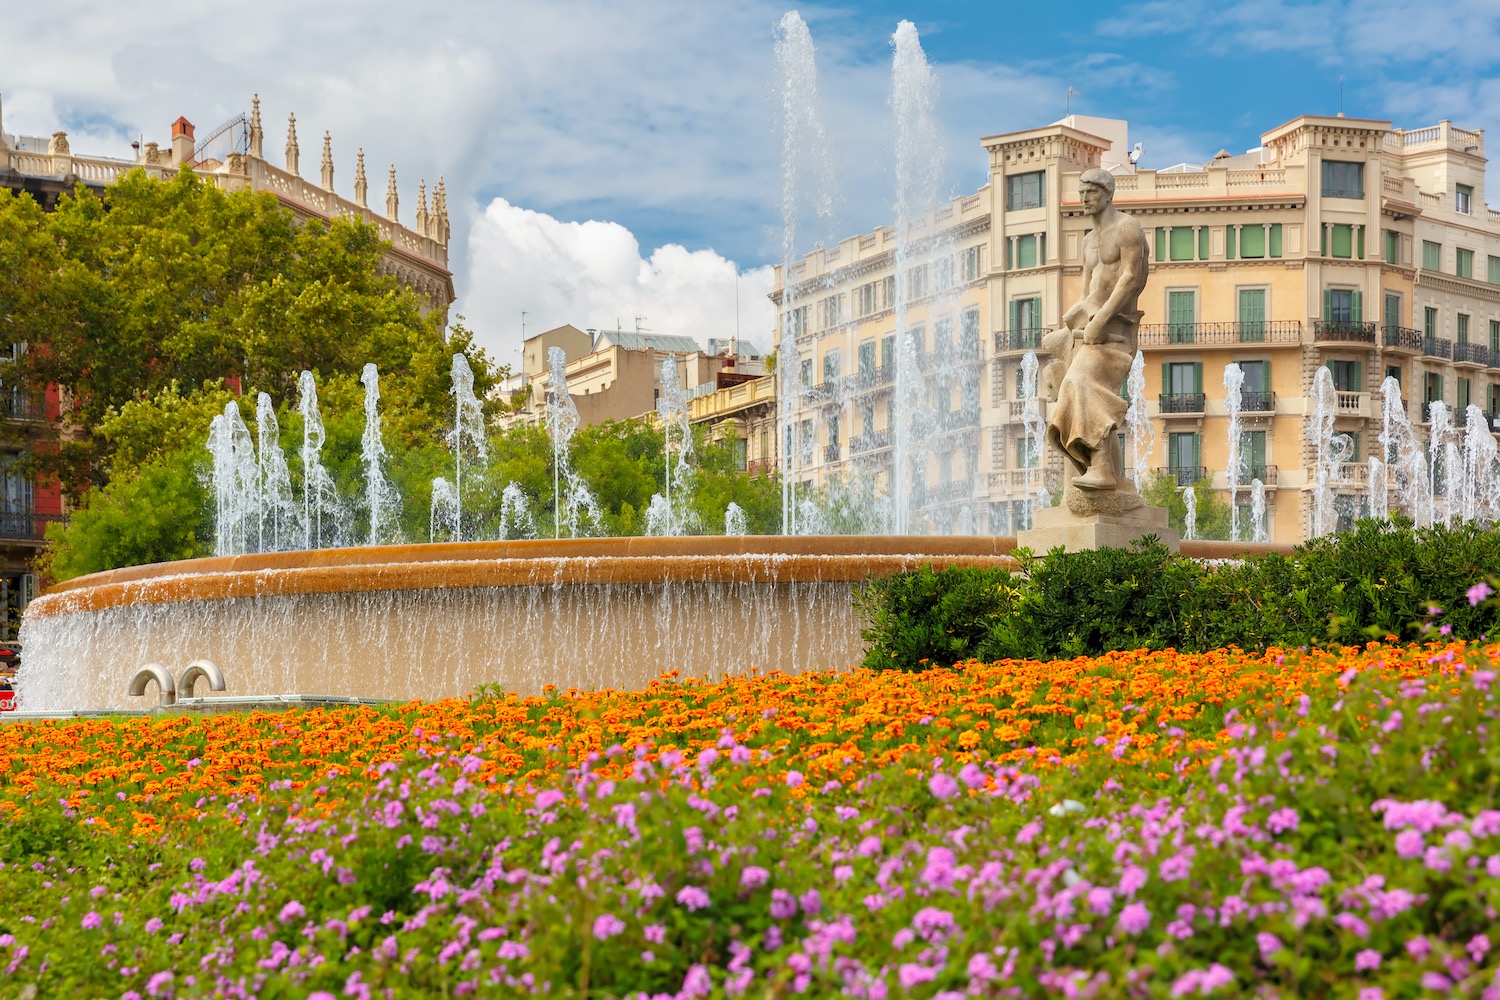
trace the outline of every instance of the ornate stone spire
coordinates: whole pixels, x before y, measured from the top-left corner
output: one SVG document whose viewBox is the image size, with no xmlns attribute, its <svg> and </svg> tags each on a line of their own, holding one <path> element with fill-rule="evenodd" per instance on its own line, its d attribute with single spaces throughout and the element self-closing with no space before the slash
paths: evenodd
<svg viewBox="0 0 1500 1000">
<path fill-rule="evenodd" d="M 399 200 L 396 185 L 396 168 L 391 164 L 389 171 L 388 186 L 386 196 L 386 214 L 388 219 L 393 222 L 398 222 L 398 210 Z"/>
<path fill-rule="evenodd" d="M 429 216 L 427 208 L 425 178 L 419 182 L 419 198 L 416 213 L 416 231 L 423 236 L 429 235 Z"/>
<path fill-rule="evenodd" d="M 323 141 L 321 172 L 321 179 L 322 187 L 328 191 L 333 191 L 334 170 L 331 149 L 331 136 L 329 131 L 325 130 Z"/>
<path fill-rule="evenodd" d="M 361 147 L 357 153 L 354 187 L 356 204 L 362 208 L 368 208 L 367 201 L 368 184 L 366 175 L 363 149 Z"/>
<path fill-rule="evenodd" d="M 446 246 L 449 238 L 449 221 L 446 203 L 445 180 L 441 176 L 434 193 L 434 217 L 432 225 L 432 237 L 441 244 Z"/>
<path fill-rule="evenodd" d="M 297 140 L 295 122 L 295 113 L 289 115 L 289 124 L 286 148 L 286 168 L 288 172 L 300 176 L 299 165 L 299 148 Z"/>
<path fill-rule="evenodd" d="M 258 94 L 254 94 L 252 101 L 252 108 L 249 125 L 248 146 L 249 155 L 256 158 L 263 158 L 263 132 L 260 111 L 260 105 Z"/>
</svg>

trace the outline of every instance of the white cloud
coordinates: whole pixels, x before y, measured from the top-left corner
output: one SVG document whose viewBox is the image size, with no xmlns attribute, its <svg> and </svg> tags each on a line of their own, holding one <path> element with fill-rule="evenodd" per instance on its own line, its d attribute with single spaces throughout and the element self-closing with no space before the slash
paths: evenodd
<svg viewBox="0 0 1500 1000">
<path fill-rule="evenodd" d="M 488 204 L 470 229 L 467 248 L 474 280 L 461 308 L 498 363 L 517 365 L 522 310 L 528 335 L 568 323 L 581 328 L 634 328 L 639 315 L 642 327 L 657 333 L 690 336 L 705 346 L 710 337 L 728 338 L 738 330 L 741 338 L 769 351 L 775 309 L 766 297 L 772 285 L 771 268 L 762 266 L 743 273 L 731 261 L 710 250 L 691 251 L 669 243 L 644 256 L 636 236 L 618 223 L 605 221 L 566 222 L 497 198 Z"/>
</svg>

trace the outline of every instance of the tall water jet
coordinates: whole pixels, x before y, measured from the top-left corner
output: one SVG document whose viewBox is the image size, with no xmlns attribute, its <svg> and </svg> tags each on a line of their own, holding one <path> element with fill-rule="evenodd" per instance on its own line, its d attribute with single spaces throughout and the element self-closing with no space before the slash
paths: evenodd
<svg viewBox="0 0 1500 1000">
<path fill-rule="evenodd" d="M 1500 450 L 1491 431 L 1489 418 L 1478 405 L 1470 404 L 1465 412 L 1464 453 L 1464 499 L 1463 516 L 1468 519 L 1491 524 L 1500 518 Z"/>
<path fill-rule="evenodd" d="M 214 417 L 211 423 L 207 445 L 212 457 L 212 486 L 215 499 L 215 555 L 238 555 L 253 551 L 258 542 L 261 493 L 254 443 L 235 402 L 230 400 L 225 406 L 223 413 Z"/>
<path fill-rule="evenodd" d="M 362 438 L 362 463 L 365 473 L 365 504 L 368 516 L 368 544 L 373 546 L 399 541 L 399 523 L 401 500 L 396 488 L 385 476 L 386 451 L 383 442 L 378 405 L 380 396 L 377 365 L 368 362 L 363 368 L 361 382 L 365 388 L 365 422 Z"/>
<path fill-rule="evenodd" d="M 452 515 L 454 540 L 465 540 L 465 533 L 463 519 L 463 490 L 466 455 L 471 466 L 470 475 L 483 468 L 487 458 L 487 437 L 482 407 L 473 391 L 474 377 L 466 356 L 460 352 L 453 355 L 451 367 L 451 393 L 455 398 L 455 416 L 454 429 L 446 436 L 455 459 L 455 474 L 451 487 L 454 504 Z"/>
<path fill-rule="evenodd" d="M 1240 518 L 1238 498 L 1242 459 L 1241 448 L 1241 411 L 1244 374 L 1238 363 L 1230 363 L 1224 368 L 1223 383 L 1226 389 L 1227 436 L 1228 452 L 1226 471 L 1228 488 L 1230 496 L 1230 540 L 1240 541 Z"/>
<path fill-rule="evenodd" d="M 921 423 L 927 388 L 919 367 L 919 349 L 907 318 L 908 307 L 921 290 L 913 286 L 912 271 L 922 260 L 915 252 L 917 227 L 937 204 L 945 160 L 945 148 L 936 115 L 937 80 L 926 58 L 913 22 L 902 20 L 892 38 L 893 56 L 890 101 L 895 133 L 895 287 L 894 320 L 896 343 L 894 390 L 896 425 L 893 429 L 891 486 L 893 499 L 893 529 L 898 534 L 911 533 L 914 499 L 925 468 L 926 452 L 918 443 L 923 437 Z"/>
<path fill-rule="evenodd" d="M 1407 414 L 1399 381 L 1387 375 L 1382 385 L 1382 428 L 1379 438 L 1385 460 L 1384 487 L 1386 491 L 1385 516 L 1389 513 L 1389 490 L 1394 488 L 1406 512 L 1419 527 L 1432 524 L 1431 493 L 1428 469 Z M 1372 510 L 1372 516 L 1377 516 L 1378 506 Z"/>
<path fill-rule="evenodd" d="M 1026 459 L 1028 528 L 1037 509 L 1051 507 L 1051 498 L 1046 486 L 1043 463 L 1046 423 L 1042 417 L 1039 402 L 1039 363 L 1035 351 L 1027 351 L 1022 360 L 1021 369 L 1021 398 Z"/>
<path fill-rule="evenodd" d="M 321 462 L 321 450 L 327 438 L 318 404 L 315 380 L 311 371 L 303 370 L 299 377 L 299 410 L 303 424 L 303 440 L 301 450 L 303 470 L 303 548 L 311 549 L 340 544 L 342 540 L 342 509 L 333 479 Z"/>
<path fill-rule="evenodd" d="M 1336 397 L 1329 368 L 1320 365 L 1316 370 L 1311 393 L 1313 409 L 1308 419 L 1306 435 L 1315 452 L 1315 476 L 1312 511 L 1312 537 L 1322 536 L 1336 526 L 1332 485 L 1337 475 L 1332 443 L 1336 404 Z"/>
<path fill-rule="evenodd" d="M 1130 452 L 1131 475 L 1138 490 L 1145 485 L 1154 444 L 1154 432 L 1146 408 L 1145 394 L 1144 359 L 1143 353 L 1138 350 L 1133 359 L 1126 385 L 1130 403 L 1126 416 L 1126 434 Z"/>
<path fill-rule="evenodd" d="M 507 484 L 502 492 L 500 518 L 498 536 L 501 540 L 537 538 L 539 533 L 526 495 L 518 483 L 512 482 Z"/>
<path fill-rule="evenodd" d="M 694 454 L 688 397 L 681 383 L 676 355 L 668 355 L 662 363 L 661 372 L 662 391 L 658 401 L 657 411 L 663 425 L 665 466 L 664 493 L 661 505 L 653 498 L 648 513 L 649 533 L 655 535 L 682 535 L 696 531 L 697 525 L 693 508 Z"/>
<path fill-rule="evenodd" d="M 833 162 L 821 110 L 813 41 L 805 23 L 795 10 L 784 15 L 775 31 L 778 109 L 781 135 L 781 170 L 783 297 L 779 305 L 780 338 L 777 353 L 779 451 L 782 485 L 782 534 L 797 534 L 798 505 L 796 491 L 794 427 L 797 404 L 807 389 L 800 381 L 801 360 L 796 337 L 811 332 L 807 325 L 798 321 L 797 286 L 795 270 L 802 202 L 810 199 L 814 215 L 826 221 L 832 218 Z"/>
<path fill-rule="evenodd" d="M 1195 540 L 1197 536 L 1197 498 L 1195 486 L 1191 484 L 1183 488 L 1183 498 L 1185 507 L 1183 540 Z"/>
<path fill-rule="evenodd" d="M 1372 454 L 1367 458 L 1368 508 L 1368 516 L 1372 519 L 1388 519 L 1389 514 L 1387 506 L 1388 497 L 1386 490 L 1385 481 L 1388 475 L 1385 464 L 1381 459 Z"/>
<path fill-rule="evenodd" d="M 1451 493 L 1448 486 L 1451 476 L 1451 465 L 1446 464 L 1447 440 L 1452 428 L 1451 412 L 1443 400 L 1436 400 L 1428 404 L 1429 437 L 1428 444 L 1429 523 L 1436 525 L 1439 516 L 1437 498 L 1440 494 L 1446 496 L 1442 518 L 1445 525 L 1451 522 Z"/>
<path fill-rule="evenodd" d="M 743 509 L 736 503 L 732 501 L 726 506 L 724 532 L 725 536 L 745 536 L 748 532 L 748 526 L 747 517 Z"/>
<path fill-rule="evenodd" d="M 547 422 L 553 449 L 554 487 L 554 535 L 561 539 L 565 528 L 569 538 L 583 537 L 598 529 L 600 517 L 598 504 L 579 473 L 571 464 L 569 446 L 580 421 L 579 413 L 567 387 L 565 351 L 558 347 L 551 347 L 548 353 L 550 371 Z"/>
<path fill-rule="evenodd" d="M 1266 496 L 1264 483 L 1258 478 L 1253 478 L 1250 485 L 1251 489 L 1251 527 L 1252 541 L 1258 543 L 1264 543 L 1268 541 L 1268 531 L 1266 521 Z"/>
<path fill-rule="evenodd" d="M 279 439 L 280 429 L 274 406 L 268 393 L 260 392 L 257 398 L 256 418 L 257 428 L 257 460 L 261 499 L 258 529 L 258 550 L 262 552 L 281 551 L 291 544 L 297 522 L 297 507 L 293 495 L 289 465 Z"/>
<path fill-rule="evenodd" d="M 445 477 L 437 477 L 432 480 L 429 531 L 429 540 L 433 542 L 446 541 L 461 541 L 460 532 L 460 505 L 455 487 Z"/>
</svg>

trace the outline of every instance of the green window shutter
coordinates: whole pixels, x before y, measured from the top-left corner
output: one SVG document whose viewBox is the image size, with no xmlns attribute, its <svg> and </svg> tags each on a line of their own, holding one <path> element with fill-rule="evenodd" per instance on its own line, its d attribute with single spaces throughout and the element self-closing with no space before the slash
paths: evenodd
<svg viewBox="0 0 1500 1000">
<path fill-rule="evenodd" d="M 1282 258 L 1282 225 L 1278 223 L 1270 225 L 1270 245 L 1268 255 L 1273 258 Z"/>
<path fill-rule="evenodd" d="M 1328 256 L 1328 228 L 1325 226 L 1320 227 L 1320 250 L 1319 255 L 1324 257 Z"/>
<path fill-rule="evenodd" d="M 1004 257 L 1005 259 L 1005 268 L 1007 271 L 1013 269 L 1011 241 L 1008 237 L 1003 240 L 1005 247 Z"/>
<path fill-rule="evenodd" d="M 1038 252 L 1038 258 L 1037 262 L 1038 266 L 1045 265 L 1047 259 L 1046 246 L 1046 234 L 1042 233 L 1037 236 Z"/>
<path fill-rule="evenodd" d="M 1201 449 L 1201 436 L 1198 432 L 1191 435 L 1192 455 L 1192 464 L 1195 471 L 1194 475 L 1197 476 L 1197 470 L 1202 468 Z"/>
<path fill-rule="evenodd" d="M 1210 228 L 1205 226 L 1199 230 L 1198 249 L 1198 260 L 1207 260 L 1210 256 Z"/>
<path fill-rule="evenodd" d="M 1362 293 L 1358 291 L 1354 291 L 1351 296 L 1351 321 L 1357 323 L 1363 322 L 1362 315 Z"/>
<path fill-rule="evenodd" d="M 1395 327 L 1400 327 L 1400 300 L 1399 296 L 1387 294 L 1385 300 L 1384 321 L 1386 326 Z"/>
<path fill-rule="evenodd" d="M 1194 260 L 1194 233 L 1191 227 L 1179 226 L 1171 229 L 1169 240 L 1170 259 L 1174 261 Z"/>
<path fill-rule="evenodd" d="M 1445 395 L 1444 376 L 1440 373 L 1437 377 L 1437 399 L 1445 399 Z"/>
<path fill-rule="evenodd" d="M 1326 322 L 1331 317 L 1332 311 L 1332 294 L 1330 290 L 1325 289 L 1323 293 L 1323 309 L 1322 315 Z"/>
<path fill-rule="evenodd" d="M 1365 386 L 1362 361 L 1353 361 L 1353 391 L 1362 392 Z"/>
<path fill-rule="evenodd" d="M 1203 366 L 1202 362 L 1194 362 L 1193 374 L 1194 376 L 1194 393 L 1199 394 L 1203 394 Z"/>
<path fill-rule="evenodd" d="M 1014 331 L 1019 329 L 1019 300 L 1013 299 L 1009 304 L 1009 330 Z"/>
<path fill-rule="evenodd" d="M 1167 259 L 1166 229 L 1163 227 L 1156 227 L 1155 252 L 1155 260 L 1162 261 Z"/>
<path fill-rule="evenodd" d="M 1263 341 L 1265 337 L 1265 289 L 1244 289 L 1239 292 L 1238 306 L 1240 329 L 1240 340 L 1245 341 Z"/>
<path fill-rule="evenodd" d="M 1226 259 L 1231 260 L 1236 259 L 1236 252 L 1237 230 L 1235 225 L 1228 225 L 1225 230 L 1225 253 Z"/>
<path fill-rule="evenodd" d="M 1239 246 L 1238 251 L 1240 259 L 1258 259 L 1266 257 L 1265 236 L 1265 229 L 1260 224 L 1251 224 L 1243 227 L 1239 235 Z"/>
<path fill-rule="evenodd" d="M 1162 367 L 1161 390 L 1162 395 L 1167 395 L 1173 393 L 1173 388 L 1171 382 L 1171 372 L 1169 363 L 1163 362 Z"/>
<path fill-rule="evenodd" d="M 1336 258 L 1347 259 L 1352 256 L 1352 244 L 1353 226 L 1345 224 L 1340 224 L 1332 227 L 1331 242 L 1331 256 Z"/>
<path fill-rule="evenodd" d="M 1365 226 L 1360 226 L 1357 231 L 1356 255 L 1357 259 L 1363 260 L 1366 256 L 1365 233 Z"/>
</svg>

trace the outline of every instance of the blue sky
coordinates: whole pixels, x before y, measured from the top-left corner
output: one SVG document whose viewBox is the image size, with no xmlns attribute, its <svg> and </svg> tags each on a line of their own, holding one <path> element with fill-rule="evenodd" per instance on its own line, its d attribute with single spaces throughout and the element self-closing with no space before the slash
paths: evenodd
<svg viewBox="0 0 1500 1000">
<path fill-rule="evenodd" d="M 297 112 L 303 163 L 314 170 L 322 130 L 333 132 L 337 187 L 347 195 L 355 146 L 365 149 L 373 178 L 398 165 L 404 218 L 411 219 L 418 179 L 446 178 L 455 231 L 451 254 L 460 307 L 501 361 L 518 346 L 522 309 L 530 332 L 566 321 L 583 326 L 633 325 L 701 338 L 768 327 L 765 266 L 779 256 L 779 143 L 772 103 L 773 27 L 790 6 L 761 0 L 550 0 L 413 5 L 392 0 L 228 0 L 209 9 L 191 0 L 156 0 L 147 19 L 137 7 L 100 0 L 60 0 L 61 9 L 28 4 L 12 12 L 0 41 L 0 83 L 6 131 L 39 134 L 67 128 L 75 150 L 126 155 L 138 134 L 165 142 L 169 123 L 183 113 L 205 130 L 245 109 L 257 91 L 266 114 L 268 155 L 278 163 L 288 111 Z M 941 87 L 936 109 L 945 137 L 945 191 L 974 192 L 986 174 L 980 136 L 1044 124 L 1061 116 L 1068 87 L 1078 113 L 1129 119 L 1148 168 L 1207 159 L 1221 147 L 1237 153 L 1257 144 L 1259 133 L 1302 113 L 1337 112 L 1341 75 L 1345 113 L 1416 127 L 1446 117 L 1469 129 L 1500 125 L 1500 1 L 1454 0 L 1438 7 L 1387 0 L 1155 0 L 1118 4 L 880 2 L 800 6 L 816 44 L 824 114 L 835 145 L 838 197 L 832 222 L 801 240 L 835 239 L 891 222 L 890 37 L 900 19 L 914 20 Z"/>
</svg>

